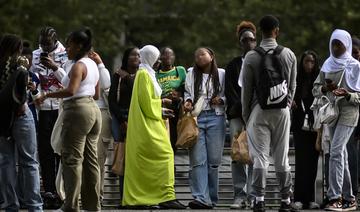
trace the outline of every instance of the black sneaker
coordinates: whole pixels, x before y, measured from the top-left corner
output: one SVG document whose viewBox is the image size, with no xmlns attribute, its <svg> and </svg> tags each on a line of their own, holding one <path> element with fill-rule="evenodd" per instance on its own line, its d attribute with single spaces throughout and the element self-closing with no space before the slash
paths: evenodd
<svg viewBox="0 0 360 212">
<path fill-rule="evenodd" d="M 326 197 L 323 201 L 320 206 L 320 209 L 325 209 L 325 207 L 329 204 L 330 200 Z"/>
<path fill-rule="evenodd" d="M 287 204 L 286 202 L 281 202 L 280 209 L 279 207 L 279 212 L 298 212 L 299 210 L 297 206 L 292 203 Z"/>
<path fill-rule="evenodd" d="M 350 201 L 343 199 L 342 204 L 342 211 L 353 211 L 357 209 L 357 205 L 355 200 Z"/>
<path fill-rule="evenodd" d="M 256 202 L 255 200 L 255 203 L 253 207 L 253 212 L 265 212 L 265 202 L 263 201 Z"/>
<path fill-rule="evenodd" d="M 181 203 L 177 200 L 170 200 L 172 201 L 162 202 L 164 203 L 159 203 L 160 208 L 163 209 L 186 209 L 186 206 Z"/>
<path fill-rule="evenodd" d="M 188 206 L 192 209 L 211 209 L 214 207 L 205 204 L 197 200 L 192 200 L 194 201 L 189 202 Z"/>
</svg>

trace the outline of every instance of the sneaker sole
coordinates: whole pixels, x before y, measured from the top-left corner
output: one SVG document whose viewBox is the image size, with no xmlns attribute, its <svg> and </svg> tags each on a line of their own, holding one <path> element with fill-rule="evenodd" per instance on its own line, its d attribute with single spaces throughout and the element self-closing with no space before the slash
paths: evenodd
<svg viewBox="0 0 360 212">
<path fill-rule="evenodd" d="M 323 210 L 328 211 L 345 211 L 341 208 L 326 208 Z"/>
<path fill-rule="evenodd" d="M 356 206 L 354 206 L 347 208 L 341 210 L 344 211 L 355 211 L 357 209 Z"/>
</svg>

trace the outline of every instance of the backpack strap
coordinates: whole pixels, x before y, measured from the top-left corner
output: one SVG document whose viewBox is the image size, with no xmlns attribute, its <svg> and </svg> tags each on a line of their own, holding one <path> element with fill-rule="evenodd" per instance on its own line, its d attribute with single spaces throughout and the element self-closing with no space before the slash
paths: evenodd
<svg viewBox="0 0 360 212">
<path fill-rule="evenodd" d="M 262 47 L 258 46 L 254 48 L 254 52 L 255 51 L 262 56 L 263 56 L 267 53 Z"/>
<path fill-rule="evenodd" d="M 275 55 L 279 55 L 284 48 L 283 46 L 279 45 L 274 49 L 273 55 L 274 54 Z"/>
<path fill-rule="evenodd" d="M 283 46 L 279 45 L 274 49 L 270 49 L 267 51 L 265 51 L 262 47 L 258 46 L 253 49 L 262 56 L 263 56 L 268 53 L 268 52 L 273 50 L 273 54 L 276 55 L 280 54 L 281 52 L 284 48 Z"/>
</svg>

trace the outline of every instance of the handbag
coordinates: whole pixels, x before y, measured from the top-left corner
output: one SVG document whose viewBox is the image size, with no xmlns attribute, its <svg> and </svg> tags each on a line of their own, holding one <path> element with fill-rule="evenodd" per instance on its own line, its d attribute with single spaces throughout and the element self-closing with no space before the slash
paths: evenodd
<svg viewBox="0 0 360 212">
<path fill-rule="evenodd" d="M 307 131 L 314 131 L 314 130 L 313 126 L 310 126 L 309 122 L 309 118 L 308 114 L 305 114 L 304 121 L 302 128 L 302 130 Z"/>
<path fill-rule="evenodd" d="M 119 176 L 124 176 L 125 162 L 125 142 L 116 142 L 118 143 L 114 143 L 114 156 L 111 171 L 115 174 Z"/>
<path fill-rule="evenodd" d="M 303 123 L 302 130 L 307 131 L 315 131 L 313 125 L 314 127 L 314 123 L 313 122 L 310 126 L 309 117 L 309 116 L 306 112 L 305 114 L 304 121 Z M 303 111 L 304 112 L 306 111 L 304 102 L 302 100 L 301 103 Z"/>
<path fill-rule="evenodd" d="M 320 107 L 319 112 L 320 123 L 325 124 L 326 124 L 329 126 L 333 126 L 335 123 L 338 117 L 339 113 L 339 109 L 337 105 L 337 102 L 344 97 L 337 98 L 335 95 L 334 101 L 330 101 L 328 97 L 324 95 L 321 98 L 322 101 L 326 103 L 324 105 Z M 344 74 L 345 71 L 344 70 L 337 85 L 337 87 L 339 87 L 342 81 Z"/>
<path fill-rule="evenodd" d="M 323 96 L 321 97 L 324 102 L 326 102 L 319 110 L 319 115 L 320 123 L 330 125 L 328 126 L 333 126 L 338 117 L 339 113 L 339 110 L 337 105 L 337 101 L 331 102 L 327 96 Z"/>
<path fill-rule="evenodd" d="M 61 162 L 60 160 L 59 165 L 56 177 L 55 184 L 57 193 L 59 197 L 62 201 L 64 201 L 66 196 L 65 195 L 65 189 L 63 175 L 63 167 Z"/>
<path fill-rule="evenodd" d="M 195 145 L 198 139 L 199 133 L 198 125 L 197 124 L 196 117 L 193 117 L 189 112 L 185 113 L 183 111 L 183 107 L 180 112 L 180 116 L 179 120 L 177 124 L 177 133 L 178 137 L 175 146 L 179 148 L 183 148 L 186 149 L 190 148 Z"/>
<path fill-rule="evenodd" d="M 234 136 L 233 139 L 231 147 L 231 157 L 233 161 L 238 161 L 244 164 L 252 164 L 251 158 L 250 157 L 248 145 L 247 140 L 247 135 L 245 130 L 238 135 L 239 136 Z"/>
<path fill-rule="evenodd" d="M 50 138 L 51 145 L 53 149 L 55 154 L 61 155 L 62 146 L 61 133 L 63 124 L 64 116 L 63 106 L 63 102 L 64 101 L 60 100 L 59 110 L 57 119 L 54 125 L 51 135 L 51 140 Z"/>
</svg>

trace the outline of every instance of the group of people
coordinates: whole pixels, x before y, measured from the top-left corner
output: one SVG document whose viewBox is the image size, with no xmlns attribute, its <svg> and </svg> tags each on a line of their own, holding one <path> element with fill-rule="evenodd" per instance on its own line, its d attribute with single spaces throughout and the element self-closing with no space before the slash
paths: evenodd
<svg viewBox="0 0 360 212">
<path fill-rule="evenodd" d="M 242 21 L 237 27 L 236 33 L 241 50 L 241 55 L 232 59 L 224 69 L 218 67 L 214 51 L 207 47 L 199 47 L 194 54 L 194 66 L 186 70 L 183 66 L 175 66 L 175 51 L 169 47 L 159 49 L 151 45 L 127 48 L 123 55 L 121 67 L 111 75 L 92 46 L 92 32 L 88 29 L 75 30 L 66 38 L 65 48 L 58 39 L 54 27 L 44 27 L 39 34 L 39 48 L 33 51 L 16 35 L 3 35 L 0 42 L 0 97 L 1 101 L 0 150 L 0 208 L 9 211 L 17 211 L 21 206 L 31 211 L 40 211 L 44 208 L 52 208 L 61 211 L 80 211 L 79 198 L 81 194 L 82 209 L 89 211 L 100 211 L 104 192 L 105 163 L 109 146 L 113 142 L 125 145 L 125 170 L 120 179 L 121 206 L 133 209 L 145 208 L 158 209 L 186 209 L 175 197 L 174 156 L 176 152 L 177 126 L 180 111 L 191 112 L 196 117 L 199 133 L 197 141 L 189 150 L 189 182 L 193 199 L 187 206 L 193 209 L 212 209 L 218 202 L 219 173 L 223 152 L 227 118 L 229 125 L 231 138 L 235 138 L 246 129 L 251 165 L 232 160 L 231 166 L 234 191 L 234 202 L 230 207 L 234 209 L 245 208 L 248 204 L 257 212 L 265 211 L 265 196 L 266 178 L 270 155 L 274 160 L 275 171 L 279 181 L 281 202 L 279 211 L 295 211 L 308 208 L 313 209 L 320 208 L 315 201 L 315 184 L 320 147 L 324 151 L 328 167 L 326 172 L 328 189 L 325 210 L 356 210 L 356 198 L 358 183 L 358 134 L 357 130 L 360 98 L 360 42 L 344 30 L 337 29 L 332 33 L 329 45 L 329 56 L 320 69 L 319 58 L 315 51 L 307 50 L 302 54 L 299 64 L 294 53 L 289 49 L 278 44 L 276 40 L 279 34 L 279 20 L 271 15 L 265 15 L 259 22 L 262 38 L 258 46 L 255 25 L 249 21 Z M 318 110 L 324 95 L 338 107 L 338 117 L 331 123 L 319 123 Z M 295 143 L 295 188 L 293 193 L 288 153 L 289 149 L 290 131 L 292 129 Z M 59 177 L 64 179 L 63 194 L 55 183 Z M 40 171 L 44 193 L 40 194 Z"/>
</svg>

